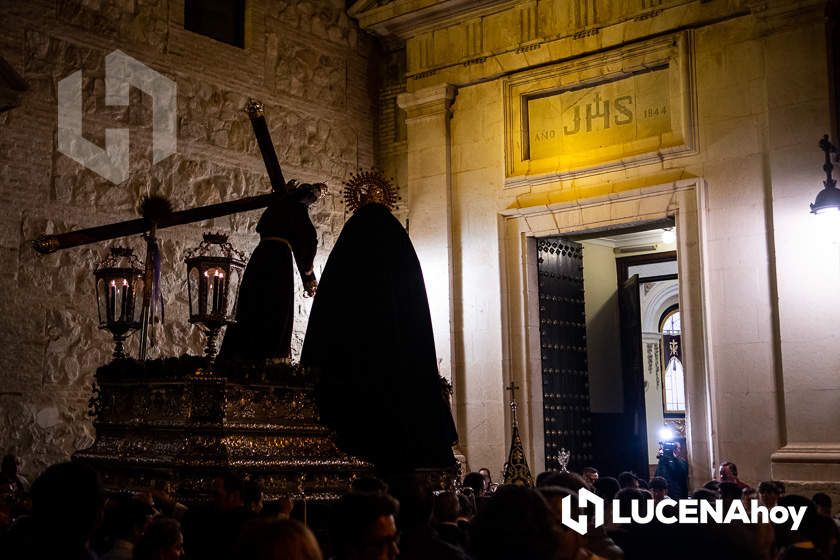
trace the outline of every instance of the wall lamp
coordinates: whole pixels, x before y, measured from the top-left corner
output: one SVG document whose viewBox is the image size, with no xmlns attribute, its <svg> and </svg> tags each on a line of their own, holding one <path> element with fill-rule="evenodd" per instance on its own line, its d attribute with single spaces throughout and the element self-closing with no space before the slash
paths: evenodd
<svg viewBox="0 0 840 560">
<path fill-rule="evenodd" d="M 820 214 L 832 212 L 840 212 L 840 191 L 836 187 L 836 181 L 832 178 L 833 165 L 831 162 L 831 154 L 837 152 L 837 148 L 829 141 L 828 135 L 824 135 L 818 144 L 825 154 L 825 161 L 823 167 L 827 177 L 823 183 L 824 187 L 817 195 L 814 203 L 810 204 L 811 212 L 815 214 Z"/>
</svg>

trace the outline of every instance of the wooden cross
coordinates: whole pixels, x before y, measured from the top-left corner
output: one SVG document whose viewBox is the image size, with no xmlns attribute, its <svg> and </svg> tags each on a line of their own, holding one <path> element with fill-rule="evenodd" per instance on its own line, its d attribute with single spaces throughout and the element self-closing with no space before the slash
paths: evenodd
<svg viewBox="0 0 840 560">
<path fill-rule="evenodd" d="M 514 381 L 511 381 L 509 385 L 506 388 L 507 391 L 510 391 L 510 400 L 515 403 L 515 393 L 519 388 L 518 384 L 517 386 Z"/>
<path fill-rule="evenodd" d="M 143 310 L 140 331 L 140 342 L 139 359 L 145 360 L 149 321 L 149 312 L 152 290 L 152 256 L 157 245 L 156 231 L 168 227 L 196 222 L 266 207 L 278 196 L 288 194 L 290 189 L 284 177 L 272 143 L 261 103 L 251 100 L 245 108 L 250 120 L 272 185 L 272 193 L 248 197 L 227 202 L 192 208 L 169 214 L 157 222 L 151 224 L 144 218 L 98 226 L 59 234 L 43 235 L 32 242 L 33 249 L 42 254 L 47 254 L 59 250 L 146 232 L 144 236 L 147 244 L 143 296 Z"/>
</svg>

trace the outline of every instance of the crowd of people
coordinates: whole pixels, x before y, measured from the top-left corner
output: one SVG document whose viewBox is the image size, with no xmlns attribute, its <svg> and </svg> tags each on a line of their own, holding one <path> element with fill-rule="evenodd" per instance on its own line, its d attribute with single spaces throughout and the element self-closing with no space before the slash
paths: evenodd
<svg viewBox="0 0 840 560">
<path fill-rule="evenodd" d="M 539 474 L 535 488 L 494 484 L 487 469 L 467 474 L 455 490 L 434 490 L 423 480 L 412 476 L 387 483 L 375 478 L 358 478 L 350 491 L 329 508 L 328 521 L 312 530 L 295 517 L 291 498 L 264 504 L 259 482 L 230 472 L 213 480 L 214 507 L 194 510 L 178 502 L 167 484 L 156 485 L 141 493 L 106 495 L 97 473 L 82 464 L 70 462 L 50 466 L 31 484 L 20 474 L 20 461 L 10 454 L 4 458 L 0 472 L 0 559 L 140 560 L 217 559 L 266 560 L 396 560 L 536 560 L 633 559 L 832 560 L 840 558 L 837 520 L 832 517 L 832 500 L 825 493 L 808 497 L 787 494 L 783 482 L 763 481 L 754 488 L 739 479 L 735 463 L 721 463 L 718 478 L 693 491 L 690 497 L 701 500 L 743 500 L 747 510 L 755 500 L 769 508 L 777 505 L 803 507 L 807 513 L 796 531 L 791 524 L 703 524 L 621 523 L 591 524 L 584 536 L 561 523 L 565 507 L 580 513 L 576 500 L 584 488 L 603 498 L 608 507 L 644 508 L 673 496 L 667 478 L 658 475 L 649 480 L 626 471 L 617 477 L 600 476 L 598 470 L 588 466 L 579 473 L 555 470 Z"/>
</svg>

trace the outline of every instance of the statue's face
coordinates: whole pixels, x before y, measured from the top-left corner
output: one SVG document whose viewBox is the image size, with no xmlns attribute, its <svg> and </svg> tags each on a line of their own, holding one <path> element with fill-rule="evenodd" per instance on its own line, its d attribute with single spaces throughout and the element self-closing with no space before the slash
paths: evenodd
<svg viewBox="0 0 840 560">
<path fill-rule="evenodd" d="M 366 191 L 362 196 L 362 201 L 364 204 L 375 203 L 380 203 L 384 202 L 385 198 L 385 191 L 381 187 L 374 185 L 370 185 Z"/>
</svg>

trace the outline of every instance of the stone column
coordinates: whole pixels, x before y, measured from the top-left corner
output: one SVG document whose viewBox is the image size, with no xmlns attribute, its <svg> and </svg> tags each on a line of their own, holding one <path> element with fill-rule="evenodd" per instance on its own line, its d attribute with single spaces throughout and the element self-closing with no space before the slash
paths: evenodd
<svg viewBox="0 0 840 560">
<path fill-rule="evenodd" d="M 451 380 L 453 372 L 453 286 L 451 173 L 450 108 L 456 92 L 455 86 L 444 84 L 409 93 L 399 94 L 397 101 L 400 107 L 406 111 L 407 143 L 408 229 L 422 268 L 429 301 L 440 373 Z"/>
</svg>

